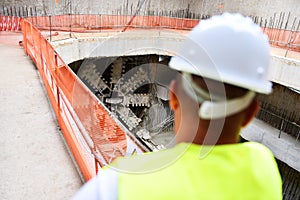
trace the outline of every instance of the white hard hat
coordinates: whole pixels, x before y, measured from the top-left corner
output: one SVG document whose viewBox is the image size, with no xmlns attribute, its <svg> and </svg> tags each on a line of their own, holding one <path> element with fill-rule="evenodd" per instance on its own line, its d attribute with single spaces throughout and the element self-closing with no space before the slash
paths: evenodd
<svg viewBox="0 0 300 200">
<path fill-rule="evenodd" d="M 225 13 L 225 14 L 213 17 L 207 20 L 203 20 L 196 26 L 193 29 L 188 36 L 188 39 L 184 42 L 179 54 L 171 58 L 169 66 L 176 70 L 190 73 L 215 80 L 244 88 L 260 93 L 269 94 L 272 90 L 272 83 L 267 80 L 267 73 L 269 65 L 269 45 L 267 36 L 262 32 L 261 28 L 250 19 L 239 14 L 233 14 Z"/>
<path fill-rule="evenodd" d="M 189 82 L 189 87 L 183 80 L 183 87 L 187 94 L 200 103 L 199 116 L 205 119 L 214 119 L 228 116 L 236 113 L 246 108 L 252 101 L 255 95 L 255 92 L 269 94 L 272 90 L 272 83 L 267 80 L 267 73 L 269 65 L 269 44 L 267 36 L 262 32 L 261 28 L 250 19 L 239 14 L 232 14 L 226 13 L 200 22 L 190 33 L 186 41 L 184 42 L 180 52 L 170 60 L 169 66 L 175 70 L 183 72 L 183 78 Z M 244 96 L 233 99 L 224 99 L 224 97 L 213 97 L 213 94 L 204 90 L 193 82 L 190 74 L 192 74 L 222 82 L 250 90 Z"/>
</svg>

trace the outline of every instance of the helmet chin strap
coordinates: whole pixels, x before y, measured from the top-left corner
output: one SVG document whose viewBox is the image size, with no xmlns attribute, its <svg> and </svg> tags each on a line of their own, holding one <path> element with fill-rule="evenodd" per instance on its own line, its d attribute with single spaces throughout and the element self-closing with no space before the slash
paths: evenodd
<svg viewBox="0 0 300 200">
<path fill-rule="evenodd" d="M 201 104 L 198 113 L 200 118 L 209 120 L 212 119 L 224 118 L 237 113 L 248 107 L 254 98 L 255 96 L 255 92 L 249 91 L 244 95 L 240 97 L 232 99 L 227 99 L 224 97 L 212 94 L 209 93 L 194 83 L 192 79 L 192 75 L 183 71 L 183 76 L 185 80 L 182 81 L 184 89 L 189 96 L 193 99 Z"/>
<path fill-rule="evenodd" d="M 204 119 L 211 119 L 224 118 L 231 115 L 235 114 L 241 111 L 249 106 L 256 94 L 252 91 L 248 91 L 244 96 L 237 98 L 228 100 L 221 102 L 204 101 L 201 105 L 199 111 L 199 116 Z"/>
</svg>

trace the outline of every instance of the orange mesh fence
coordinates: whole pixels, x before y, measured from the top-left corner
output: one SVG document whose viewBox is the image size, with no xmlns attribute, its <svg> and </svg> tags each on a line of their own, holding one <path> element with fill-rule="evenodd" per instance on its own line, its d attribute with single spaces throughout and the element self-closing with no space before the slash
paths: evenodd
<svg viewBox="0 0 300 200">
<path fill-rule="evenodd" d="M 77 31 L 84 31 L 96 29 L 108 29 L 123 28 L 127 26 L 131 28 L 166 28 L 177 29 L 181 30 L 194 28 L 193 27 L 200 21 L 196 19 L 175 18 L 159 16 L 134 16 L 106 15 L 57 15 L 59 16 L 36 17 L 25 18 L 31 22 L 40 29 L 50 29 L 50 27 L 54 30 L 63 30 L 70 31 L 68 30 Z M 127 23 L 132 22 L 129 24 Z"/>
<path fill-rule="evenodd" d="M 36 17 L 32 17 L 27 19 L 40 29 L 50 29 L 58 31 L 83 32 L 87 31 L 96 30 L 110 31 L 131 28 L 164 28 L 180 30 L 190 30 L 200 21 L 197 19 L 175 18 L 163 16 L 133 16 L 111 15 L 58 15 L 60 16 Z M 273 28 L 263 28 L 263 30 L 268 36 L 270 40 L 270 44 L 275 47 L 284 48 L 292 51 L 296 51 L 300 52 L 300 31 L 290 30 L 277 29 Z"/>
<path fill-rule="evenodd" d="M 36 65 L 40 73 L 43 80 L 53 108 L 55 112 L 60 126 L 67 143 L 86 181 L 96 174 L 96 166 L 102 166 L 113 161 L 116 157 L 125 155 L 127 146 L 127 137 L 123 129 L 121 129 L 115 120 L 97 99 L 77 77 L 56 53 L 51 45 L 41 34 L 41 32 L 28 21 L 24 20 L 22 25 L 24 33 L 24 47 L 26 52 L 32 59 Z M 100 163 L 98 164 L 94 161 L 96 160 Z"/>
<path fill-rule="evenodd" d="M 54 60 L 56 56 L 55 57 L 54 51 L 48 51 L 53 47 L 44 39 L 39 30 L 32 26 L 28 21 L 24 20 L 23 23 L 24 39 L 24 44 L 25 50 L 35 63 L 39 71 L 42 78 L 50 100 L 53 108 L 55 112 L 60 126 L 67 143 L 70 148 L 77 163 L 82 173 L 83 177 L 87 180 L 92 177 L 95 173 L 95 169 L 91 168 L 90 163 L 95 161 L 93 157 L 84 156 L 84 152 L 90 151 L 90 149 L 86 148 L 82 139 L 81 140 L 79 134 L 76 135 L 76 126 L 72 123 L 72 119 L 70 116 L 71 108 L 67 107 L 68 103 L 66 98 L 64 98 L 63 92 L 58 83 L 54 73 L 58 67 L 54 65 L 50 65 L 56 63 L 49 60 Z M 93 162 L 92 166 L 96 166 Z"/>
<path fill-rule="evenodd" d="M 300 31 L 284 30 L 280 29 L 276 29 L 264 28 L 264 32 L 268 35 L 270 42 L 271 45 L 276 47 L 288 49 L 294 51 L 300 52 Z"/>
<path fill-rule="evenodd" d="M 10 16 L 0 16 L 0 31 L 20 31 L 21 29 L 21 19 L 20 17 Z"/>
<path fill-rule="evenodd" d="M 113 29 L 118 29 L 126 27 L 131 28 L 169 28 L 181 30 L 188 30 L 194 27 L 200 20 L 195 19 L 175 18 L 160 16 L 135 16 L 132 21 L 132 16 L 110 15 L 61 15 L 57 16 L 31 17 L 26 19 L 40 29 L 50 29 L 50 27 L 54 30 L 81 32 L 92 30 L 107 29 L 111 31 Z M 287 30 L 271 28 L 263 28 L 264 31 L 268 36 L 270 40 L 270 44 L 275 47 L 284 48 L 293 51 L 300 52 L 300 31 Z M 21 18 L 12 16 L 0 16 L 0 31 L 16 31 L 21 30 Z M 129 25 L 128 22 L 132 22 Z"/>
</svg>

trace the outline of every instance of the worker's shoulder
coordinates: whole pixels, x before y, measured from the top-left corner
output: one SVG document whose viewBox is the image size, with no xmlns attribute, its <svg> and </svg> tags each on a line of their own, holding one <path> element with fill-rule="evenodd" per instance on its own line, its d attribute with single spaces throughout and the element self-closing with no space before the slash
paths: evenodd
<svg viewBox="0 0 300 200">
<path fill-rule="evenodd" d="M 277 165 L 276 160 L 271 150 L 266 147 L 265 145 L 255 142 L 246 142 L 244 145 L 246 149 L 248 149 L 249 154 L 249 158 L 252 160 L 255 160 L 255 163 L 259 163 L 262 165 L 270 167 L 274 165 L 277 169 Z M 253 165 L 256 166 L 260 166 L 258 165 Z"/>
<path fill-rule="evenodd" d="M 274 160 L 274 156 L 272 152 L 264 145 L 260 143 L 254 142 L 243 142 L 245 143 L 241 143 L 234 145 L 229 145 L 231 146 L 229 149 L 228 153 L 231 154 L 235 154 L 240 157 L 244 157 L 245 159 L 252 160 L 260 160 L 269 159 Z"/>
<path fill-rule="evenodd" d="M 243 147 L 247 149 L 251 152 L 256 153 L 261 153 L 266 155 L 274 157 L 273 156 L 273 155 L 271 151 L 264 145 L 260 143 L 256 142 L 244 142 L 246 143 L 242 143 Z"/>
<path fill-rule="evenodd" d="M 188 148 L 190 144 L 181 144 L 177 145 L 173 148 L 168 149 L 159 151 L 160 152 L 152 152 L 144 154 L 131 156 L 129 157 L 121 157 L 116 159 L 110 166 L 110 167 L 115 168 L 120 171 L 124 171 L 128 172 L 139 173 L 152 172 L 158 170 L 159 170 L 173 164 L 180 159 Z"/>
</svg>

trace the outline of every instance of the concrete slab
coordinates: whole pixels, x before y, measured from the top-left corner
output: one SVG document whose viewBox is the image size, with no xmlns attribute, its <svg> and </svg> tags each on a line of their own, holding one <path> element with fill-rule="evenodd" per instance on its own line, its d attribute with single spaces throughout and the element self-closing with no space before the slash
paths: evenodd
<svg viewBox="0 0 300 200">
<path fill-rule="evenodd" d="M 242 130 L 241 134 L 244 139 L 251 141 L 255 141 L 263 144 L 269 148 L 273 153 L 275 157 L 284 162 L 293 168 L 300 172 L 300 143 L 298 139 L 298 141 L 293 137 L 282 131 L 279 138 L 279 130 L 258 119 L 254 119 L 247 127 Z"/>
<path fill-rule="evenodd" d="M 51 107 L 36 68 L 31 61 L 31 59 L 24 54 L 24 50 L 18 45 L 19 40 L 23 40 L 21 33 L 4 32 L 0 32 L 0 139 L 0 199 L 5 200 L 28 199 L 32 200 L 43 199 L 70 199 L 82 184 L 81 180 L 73 163 L 65 145 L 55 119 L 52 112 Z"/>
</svg>

